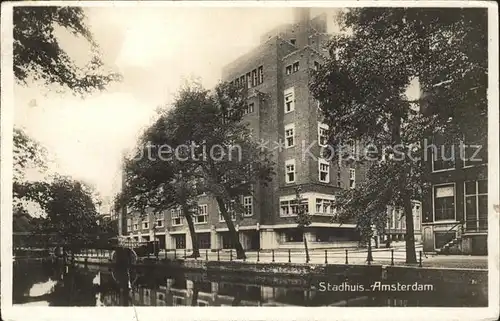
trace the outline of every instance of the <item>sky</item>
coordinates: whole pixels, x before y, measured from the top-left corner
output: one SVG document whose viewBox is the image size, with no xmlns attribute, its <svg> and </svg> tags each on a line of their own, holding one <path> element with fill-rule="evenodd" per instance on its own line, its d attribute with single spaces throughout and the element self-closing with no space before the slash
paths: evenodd
<svg viewBox="0 0 500 321">
<path fill-rule="evenodd" d="M 106 203 L 120 190 L 121 160 L 124 151 L 133 147 L 139 134 L 153 119 L 158 106 L 168 106 L 177 91 L 186 80 L 197 79 L 207 88 L 212 88 L 220 78 L 222 67 L 259 44 L 261 34 L 278 25 L 292 21 L 292 8 L 265 8 L 141 7 L 101 7 L 97 8 L 86 8 L 87 22 L 99 46 L 106 67 L 121 72 L 124 81 L 111 85 L 106 91 L 93 94 L 82 99 L 69 93 L 56 93 L 53 88 L 31 84 L 27 86 L 15 85 L 15 125 L 21 127 L 46 148 L 50 156 L 49 173 L 68 175 L 93 185 Z M 58 30 L 58 37 L 61 45 L 78 65 L 88 61 L 89 44 L 63 30 Z M 335 12 L 330 8 L 327 13 L 331 22 Z M 312 12 L 313 16 L 324 10 L 315 7 Z M 32 173 L 32 179 L 38 179 L 38 174 Z"/>
</svg>

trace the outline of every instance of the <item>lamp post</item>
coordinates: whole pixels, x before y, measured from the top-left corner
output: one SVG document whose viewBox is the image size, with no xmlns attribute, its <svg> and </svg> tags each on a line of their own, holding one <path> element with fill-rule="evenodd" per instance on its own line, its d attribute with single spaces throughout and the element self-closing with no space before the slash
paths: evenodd
<svg viewBox="0 0 500 321">
<path fill-rule="evenodd" d="M 159 259 L 158 253 L 156 247 L 156 231 L 157 225 L 155 221 L 153 224 L 152 231 L 153 229 L 153 250 L 157 260 Z"/>
</svg>

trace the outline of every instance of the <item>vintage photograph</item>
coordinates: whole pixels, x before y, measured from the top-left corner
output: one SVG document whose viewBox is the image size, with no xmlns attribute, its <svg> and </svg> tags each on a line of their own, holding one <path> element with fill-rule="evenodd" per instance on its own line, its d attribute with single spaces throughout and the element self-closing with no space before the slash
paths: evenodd
<svg viewBox="0 0 500 321">
<path fill-rule="evenodd" d="M 13 204 L 1 205 L 13 213 L 2 213 L 2 245 L 13 257 L 2 256 L 2 265 L 11 265 L 11 275 L 2 274 L 2 283 L 12 281 L 12 293 L 1 293 L 12 298 L 13 307 L 157 307 L 161 306 L 356 307 L 486 308 L 491 305 L 489 269 L 493 254 L 498 263 L 498 236 L 488 237 L 493 225 L 498 234 L 498 173 L 492 176 L 489 160 L 498 163 L 498 129 L 491 126 L 491 81 L 489 42 L 498 37 L 489 24 L 488 11 L 497 10 L 481 2 L 452 7 L 408 6 L 303 6 L 177 5 L 104 5 L 100 2 L 82 5 L 68 3 L 11 6 L 12 38 L 8 44 L 2 34 L 2 60 L 11 58 L 12 124 L 4 123 L 6 110 L 2 105 L 2 144 L 12 140 L 12 163 L 2 161 L 2 181 L 6 166 L 12 164 L 11 191 Z"/>
</svg>

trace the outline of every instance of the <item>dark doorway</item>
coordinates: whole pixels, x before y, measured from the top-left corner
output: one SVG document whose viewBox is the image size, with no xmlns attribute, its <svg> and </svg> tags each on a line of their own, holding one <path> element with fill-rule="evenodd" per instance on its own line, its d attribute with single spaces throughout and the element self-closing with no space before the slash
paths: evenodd
<svg viewBox="0 0 500 321">
<path fill-rule="evenodd" d="M 256 250 L 260 249 L 260 233 L 257 231 L 250 231 L 250 249 L 252 250 Z"/>
</svg>

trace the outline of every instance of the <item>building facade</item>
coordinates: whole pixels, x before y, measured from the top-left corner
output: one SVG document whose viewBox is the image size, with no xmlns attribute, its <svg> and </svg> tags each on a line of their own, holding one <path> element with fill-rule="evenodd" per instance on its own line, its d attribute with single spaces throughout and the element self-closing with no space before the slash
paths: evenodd
<svg viewBox="0 0 500 321">
<path fill-rule="evenodd" d="M 232 209 L 235 226 L 244 249 L 268 249 L 302 247 L 303 238 L 295 221 L 295 191 L 298 186 L 312 216 L 312 223 L 306 230 L 305 236 L 311 247 L 358 247 L 359 237 L 354 224 L 332 223 L 332 217 L 335 213 L 332 203 L 335 199 L 336 192 L 344 188 L 354 188 L 357 182 L 361 181 L 365 173 L 364 167 L 340 162 L 329 161 L 320 157 L 322 145 L 326 143 L 325 131 L 329 128 L 323 123 L 319 108 L 308 87 L 313 71 L 318 68 L 329 54 L 323 46 L 328 38 L 326 14 L 311 19 L 308 8 L 296 9 L 294 23 L 280 26 L 263 35 L 259 46 L 222 68 L 222 79 L 238 86 L 248 88 L 248 107 L 243 117 L 256 141 L 266 141 L 276 167 L 276 173 L 271 184 L 265 187 L 257 186 L 253 196 L 241 196 L 241 202 L 245 208 L 245 213 L 237 215 Z M 143 219 L 132 216 L 127 218 L 124 236 L 137 241 L 160 240 L 160 246 L 168 249 L 179 248 L 192 249 L 191 239 L 187 225 L 179 210 L 172 209 L 159 215 L 150 214 Z M 220 249 L 232 247 L 226 224 L 220 213 L 215 199 L 207 195 L 201 195 L 198 200 L 199 212 L 193 217 L 200 248 Z"/>
<path fill-rule="evenodd" d="M 384 230 L 384 241 L 403 241 L 406 233 L 406 221 L 404 215 L 403 209 L 400 207 L 388 206 L 387 211 L 387 223 Z M 422 206 L 421 202 L 413 201 L 412 204 L 412 212 L 414 232 L 415 242 L 421 243 L 422 239 Z"/>
<path fill-rule="evenodd" d="M 311 248 L 332 247 L 359 247 L 360 237 L 355 224 L 335 222 L 335 211 L 333 205 L 336 193 L 342 189 L 355 188 L 365 177 L 367 165 L 344 161 L 331 161 L 321 157 L 322 147 L 326 144 L 328 127 L 323 121 L 319 105 L 308 89 L 314 71 L 328 58 L 328 51 L 324 46 L 328 40 L 326 14 L 311 19 L 308 8 L 297 8 L 294 23 L 279 26 L 263 35 L 258 46 L 224 67 L 221 79 L 248 90 L 248 107 L 243 117 L 256 141 L 266 144 L 276 165 L 276 174 L 269 186 L 255 186 L 254 195 L 242 195 L 240 201 L 246 211 L 238 215 L 230 208 L 240 242 L 245 250 L 303 247 L 304 235 Z M 150 214 L 142 219 L 134 216 L 127 218 L 124 235 L 131 240 L 144 241 L 158 239 L 162 248 L 171 249 L 192 249 L 190 232 L 180 210 L 172 209 L 159 215 Z M 215 199 L 209 195 L 201 195 L 198 200 L 198 213 L 193 217 L 200 249 L 233 248 L 227 226 L 221 215 Z M 296 187 L 301 187 L 301 194 L 312 217 L 312 222 L 303 235 L 296 226 Z M 386 234 L 393 238 L 400 238 L 406 229 L 390 224 Z M 360 152 L 361 144 L 350 142 L 349 153 Z M 420 226 L 420 214 L 414 226 Z M 416 235 L 420 235 L 420 230 L 416 228 Z"/>
<path fill-rule="evenodd" d="M 462 254 L 487 254 L 488 206 L 487 148 L 486 137 L 475 139 L 464 133 L 464 140 L 453 144 L 444 143 L 441 138 L 435 138 L 427 152 L 430 156 L 427 165 L 430 188 L 425 190 L 423 205 L 423 241 L 424 251 L 431 251 Z"/>
</svg>

